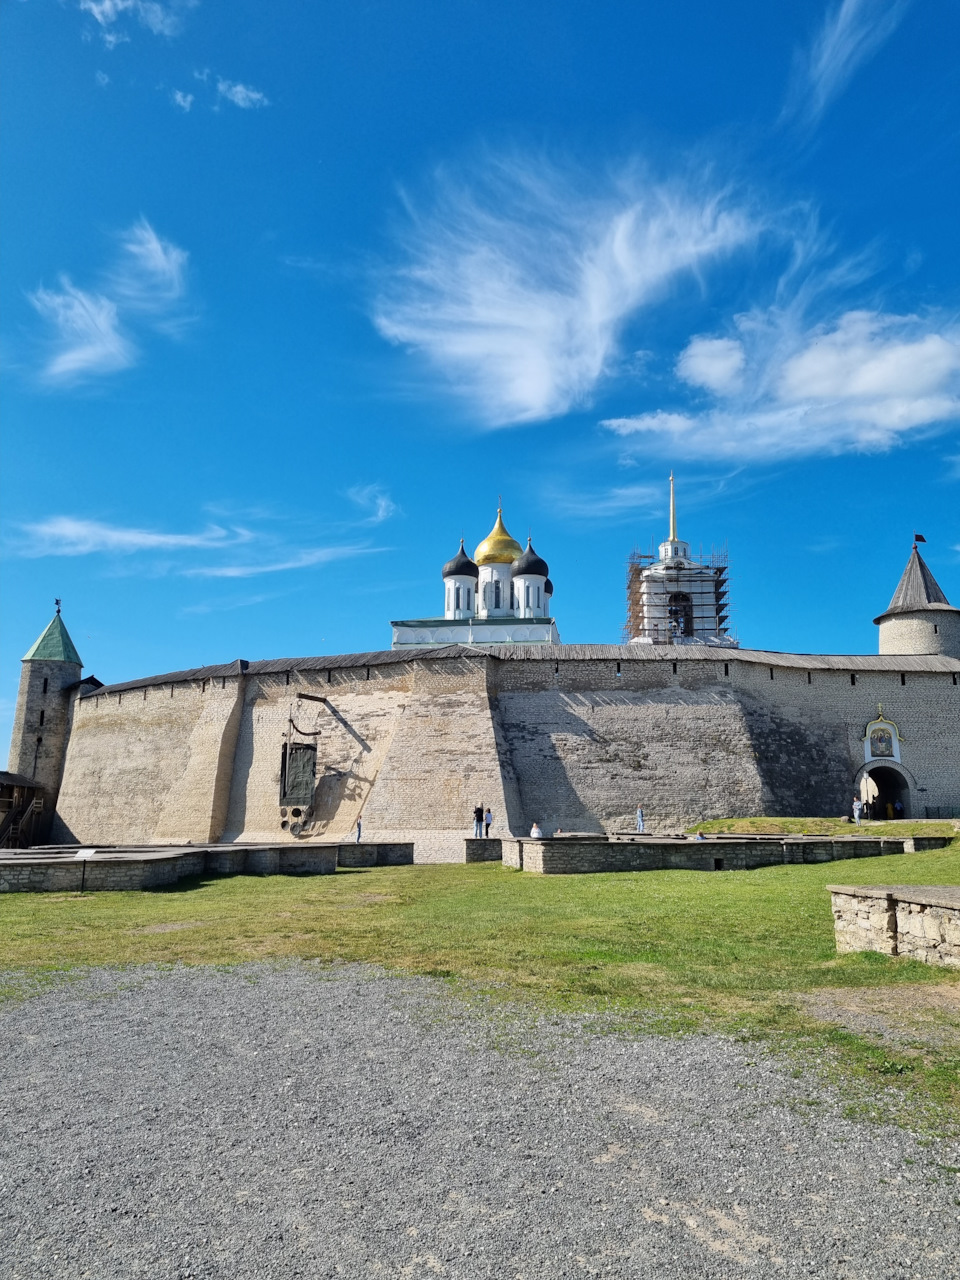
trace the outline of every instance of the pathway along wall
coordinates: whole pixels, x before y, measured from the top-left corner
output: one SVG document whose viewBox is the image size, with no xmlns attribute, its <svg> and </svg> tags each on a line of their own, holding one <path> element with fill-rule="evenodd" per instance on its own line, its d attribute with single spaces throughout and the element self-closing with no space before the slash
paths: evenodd
<svg viewBox="0 0 960 1280">
<path fill-rule="evenodd" d="M 639 800 L 653 829 L 672 830 L 714 817 L 836 815 L 847 811 L 863 756 L 862 736 L 879 703 L 900 728 L 910 800 L 960 809 L 960 776 L 956 730 L 960 699 L 960 662 L 946 658 L 821 658 L 681 648 L 638 654 L 636 646 L 563 646 L 489 653 L 459 648 L 415 655 L 388 653 L 235 665 L 102 689 L 73 703 L 54 839 L 94 843 L 148 843 L 159 840 L 296 841 L 290 812 L 281 813 L 281 766 L 285 743 L 314 744 L 318 754 L 313 802 L 298 819 L 304 839 L 345 840 L 362 813 L 365 839 L 416 842 L 418 861 L 462 861 L 475 805 L 493 809 L 495 837 L 526 833 L 532 823 L 599 834 L 629 827 Z"/>
</svg>

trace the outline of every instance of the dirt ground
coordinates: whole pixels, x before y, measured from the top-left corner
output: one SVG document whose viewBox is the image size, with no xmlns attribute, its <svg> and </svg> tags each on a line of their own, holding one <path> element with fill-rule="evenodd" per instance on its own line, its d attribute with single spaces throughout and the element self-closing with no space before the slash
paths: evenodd
<svg viewBox="0 0 960 1280">
<path fill-rule="evenodd" d="M 936 984 L 908 984 L 892 987 L 838 988 L 822 988 L 796 997 L 797 1003 L 809 1015 L 823 1021 L 836 1023 L 853 1032 L 906 1048 L 935 1048 L 941 1051 L 960 1050 L 960 982 L 953 981 Z"/>
</svg>

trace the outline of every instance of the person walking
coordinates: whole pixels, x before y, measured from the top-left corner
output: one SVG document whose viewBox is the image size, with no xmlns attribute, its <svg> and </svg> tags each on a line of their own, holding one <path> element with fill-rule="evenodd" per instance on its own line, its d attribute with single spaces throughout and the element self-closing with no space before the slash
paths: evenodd
<svg viewBox="0 0 960 1280">
<path fill-rule="evenodd" d="M 474 838 L 482 837 L 483 829 L 484 809 L 482 805 L 478 805 L 473 811 L 474 825 Z"/>
<path fill-rule="evenodd" d="M 645 822 L 643 809 L 638 802 L 636 813 L 636 829 L 637 833 L 645 833 Z"/>
<path fill-rule="evenodd" d="M 893 808 L 895 819 L 902 819 L 904 816 L 904 807 L 899 798 L 894 803 Z"/>
<path fill-rule="evenodd" d="M 489 836 L 489 832 L 493 821 L 493 816 L 490 808 L 488 807 L 483 815 L 484 829 L 484 836 L 485 838 Z"/>
<path fill-rule="evenodd" d="M 855 796 L 852 803 L 852 809 L 854 822 L 859 827 L 861 823 L 862 802 L 859 796 Z"/>
<path fill-rule="evenodd" d="M 356 823 L 356 842 L 360 844 L 362 833 L 362 815 L 358 815 Z"/>
</svg>

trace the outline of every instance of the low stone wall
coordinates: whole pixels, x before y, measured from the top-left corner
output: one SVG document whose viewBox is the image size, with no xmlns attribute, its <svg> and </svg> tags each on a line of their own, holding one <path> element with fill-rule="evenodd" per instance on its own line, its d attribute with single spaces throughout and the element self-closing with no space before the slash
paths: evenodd
<svg viewBox="0 0 960 1280">
<path fill-rule="evenodd" d="M 380 866 L 412 865 L 414 861 L 414 844 L 410 842 L 388 842 L 366 843 L 347 842 L 337 846 L 337 862 L 340 867 L 349 868 L 366 868 Z"/>
<path fill-rule="evenodd" d="M 837 951 L 841 953 L 869 950 L 892 956 L 906 956 L 931 964 L 960 967 L 960 886 L 856 886 L 832 885 L 827 887 L 831 894 Z"/>
<path fill-rule="evenodd" d="M 606 840 L 601 837 L 562 837 L 535 840 L 521 838 L 501 840 L 503 865 L 540 874 L 571 874 L 672 869 L 706 871 L 749 870 L 771 865 L 817 863 L 914 851 L 914 839 L 860 839 L 853 837 L 834 840 L 807 837 L 759 839 L 755 837 L 695 840 L 682 838 L 660 839 L 639 836 Z M 929 848 L 943 847 L 948 841 L 942 837 L 929 837 L 922 842 Z"/>
<path fill-rule="evenodd" d="M 203 875 L 333 874 L 337 868 L 338 845 L 299 845 L 287 846 L 199 846 L 127 849 L 89 849 L 63 848 L 18 854 L 0 859 L 0 892 L 68 892 L 144 890 L 171 884 L 185 878 Z M 412 848 L 406 861 L 412 861 Z"/>
</svg>

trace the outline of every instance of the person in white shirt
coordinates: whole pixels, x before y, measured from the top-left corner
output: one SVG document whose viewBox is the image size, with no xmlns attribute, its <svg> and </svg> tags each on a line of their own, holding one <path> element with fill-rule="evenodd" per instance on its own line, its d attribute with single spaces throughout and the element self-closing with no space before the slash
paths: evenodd
<svg viewBox="0 0 960 1280">
<path fill-rule="evenodd" d="M 534 839 L 539 839 L 543 838 L 543 833 L 537 821 L 534 821 L 530 833 L 530 837 Z"/>
<path fill-rule="evenodd" d="M 645 821 L 642 807 L 638 804 L 636 812 L 636 829 L 637 833 L 645 833 Z"/>
</svg>

